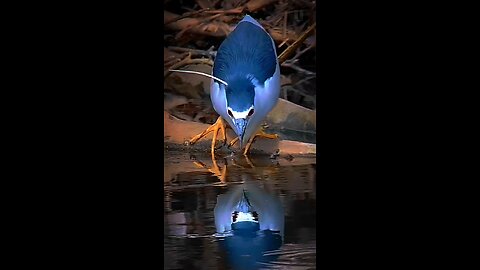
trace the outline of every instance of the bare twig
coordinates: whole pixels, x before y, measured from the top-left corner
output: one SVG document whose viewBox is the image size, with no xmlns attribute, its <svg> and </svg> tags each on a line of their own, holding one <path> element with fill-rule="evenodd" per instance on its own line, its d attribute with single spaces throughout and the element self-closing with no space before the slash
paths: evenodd
<svg viewBox="0 0 480 270">
<path fill-rule="evenodd" d="M 178 40 L 188 31 L 194 27 L 196 25 L 190 25 L 186 27 L 180 31 L 175 35 L 175 39 Z"/>
<path fill-rule="evenodd" d="M 278 44 L 278 48 L 280 48 L 285 44 L 286 44 L 289 39 L 287 37 L 282 43 L 281 42 L 279 46 Z"/>
<path fill-rule="evenodd" d="M 197 11 L 187 12 L 182 15 L 177 15 L 177 17 L 174 17 L 164 20 L 164 25 L 170 24 L 171 23 L 186 18 L 193 17 L 200 14 L 242 14 L 245 8 L 244 7 L 240 7 L 232 9 L 226 10 L 214 10 L 213 11 L 211 7 L 207 7 L 201 9 Z"/>
<path fill-rule="evenodd" d="M 164 67 L 167 67 L 172 65 L 182 60 L 178 58 L 177 58 L 175 59 L 174 59 L 170 61 L 164 63 Z"/>
<path fill-rule="evenodd" d="M 313 43 L 309 45 L 308 44 L 307 48 L 306 48 L 303 50 L 298 51 L 298 49 L 296 55 L 291 59 L 289 60 L 292 61 L 298 59 L 301 55 L 315 46 L 315 43 Z"/>
<path fill-rule="evenodd" d="M 189 53 L 186 58 L 175 64 L 174 64 L 167 69 L 169 70 L 164 71 L 164 77 L 165 77 L 169 76 L 172 72 L 170 70 L 178 69 L 179 68 L 187 65 L 196 64 L 204 64 L 208 65 L 213 66 L 213 61 L 210 59 L 203 58 L 197 59 L 191 59 L 191 53 Z"/>
<path fill-rule="evenodd" d="M 205 12 L 205 13 L 210 14 L 219 14 L 217 13 L 224 14 L 240 14 L 244 12 L 245 7 L 237 7 L 237 8 L 225 10 L 210 10 Z"/>
<path fill-rule="evenodd" d="M 292 92 L 305 98 L 310 99 L 312 95 L 304 90 L 296 88 L 292 85 L 290 85 L 282 87 L 283 92 L 284 90 L 284 95 L 287 96 L 288 94 L 288 92 Z M 283 98 L 287 100 L 289 99 L 285 98 Z"/>
<path fill-rule="evenodd" d="M 296 65 L 297 61 L 298 63 L 298 58 L 297 60 L 291 61 L 286 61 L 281 64 L 281 66 L 286 67 L 288 67 L 294 69 L 299 72 L 303 73 L 310 76 L 316 76 L 316 73 L 303 69 Z"/>
<path fill-rule="evenodd" d="M 183 19 L 172 22 L 164 26 L 170 29 L 179 31 L 183 31 L 188 28 L 188 31 L 192 33 L 211 36 L 217 37 L 221 37 L 226 36 L 224 32 L 219 30 L 220 27 L 226 25 L 225 23 L 216 21 L 207 24 L 203 24 L 203 20 L 196 18 L 183 18 Z M 164 10 L 164 22 L 169 21 L 173 19 L 178 17 L 178 15 Z"/>
<path fill-rule="evenodd" d="M 261 9 L 265 7 L 270 4 L 274 3 L 276 1 L 274 0 L 251 0 L 244 6 L 246 7 L 248 11 L 253 12 Z"/>
<path fill-rule="evenodd" d="M 275 41 L 279 43 L 286 42 L 286 43 L 290 43 L 298 39 L 298 35 L 295 32 L 288 29 L 286 31 L 286 37 L 284 37 L 282 29 L 275 28 L 271 28 L 267 26 L 264 26 L 264 27 L 274 40 Z"/>
<path fill-rule="evenodd" d="M 165 25 L 166 28 L 178 31 L 181 31 L 181 33 L 177 33 L 176 37 L 178 38 L 186 32 L 203 35 L 218 37 L 224 37 L 233 31 L 234 27 L 227 24 L 218 20 L 212 21 L 208 23 L 204 23 L 204 19 L 200 18 L 184 18 Z M 284 42 L 286 38 L 283 33 L 283 29 L 272 28 L 267 25 L 269 24 L 262 24 L 276 42 L 280 43 Z M 298 39 L 298 37 L 294 31 L 287 29 L 286 32 L 287 39 L 287 43 Z M 178 17 L 178 15 L 164 10 L 164 21 L 170 21 Z"/>
<path fill-rule="evenodd" d="M 309 27 L 295 42 L 286 49 L 282 53 L 278 58 L 279 62 L 281 63 L 285 62 L 288 57 L 298 48 L 302 45 L 305 40 L 314 30 L 316 26 L 316 23 L 315 23 Z"/>
<path fill-rule="evenodd" d="M 301 84 L 306 82 L 310 80 L 315 78 L 316 76 L 314 75 L 312 76 L 308 76 L 303 79 L 298 81 L 298 82 L 295 83 L 295 85 L 301 85 Z"/>
<path fill-rule="evenodd" d="M 187 12 L 182 15 L 181 15 L 177 17 L 172 17 L 168 19 L 164 20 L 164 25 L 166 25 L 175 22 L 184 18 L 191 17 L 193 16 L 207 11 L 211 9 L 209 8 L 205 8 L 200 10 L 192 12 Z"/>
<path fill-rule="evenodd" d="M 172 51 L 183 52 L 189 52 L 193 55 L 198 55 L 207 57 L 212 58 L 216 56 L 216 51 L 212 50 L 214 49 L 214 46 L 212 46 L 207 50 L 202 50 L 186 48 L 179 47 L 173 46 L 169 46 L 168 49 Z"/>
<path fill-rule="evenodd" d="M 182 60 L 183 58 L 188 56 L 188 52 L 185 52 L 181 54 L 176 57 L 175 58 L 175 59 L 169 61 L 164 63 L 164 67 L 167 67 L 172 65 Z"/>
<path fill-rule="evenodd" d="M 211 21 L 222 16 L 223 16 L 225 15 L 221 13 L 217 13 L 219 14 L 216 14 L 206 18 L 204 18 L 205 22 Z"/>
</svg>

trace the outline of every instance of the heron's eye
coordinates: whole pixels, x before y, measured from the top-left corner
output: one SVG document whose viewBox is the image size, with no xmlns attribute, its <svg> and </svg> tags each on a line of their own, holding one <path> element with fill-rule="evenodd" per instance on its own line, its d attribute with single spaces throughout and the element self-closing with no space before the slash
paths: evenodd
<svg viewBox="0 0 480 270">
<path fill-rule="evenodd" d="M 228 110 L 228 114 L 232 117 L 233 117 L 233 114 L 229 108 Z"/>
<path fill-rule="evenodd" d="M 248 116 L 252 116 L 254 112 L 254 109 L 250 109 L 250 112 L 249 110 Z"/>
</svg>

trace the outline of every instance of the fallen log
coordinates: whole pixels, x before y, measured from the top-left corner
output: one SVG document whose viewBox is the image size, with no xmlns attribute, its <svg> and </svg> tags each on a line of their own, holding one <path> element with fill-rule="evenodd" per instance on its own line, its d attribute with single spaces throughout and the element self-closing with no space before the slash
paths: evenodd
<svg viewBox="0 0 480 270">
<path fill-rule="evenodd" d="M 190 149 L 191 150 L 206 152 L 210 151 L 212 134 L 208 134 L 205 138 L 201 140 L 192 146 L 186 146 L 185 143 L 189 139 L 205 130 L 210 125 L 201 123 L 181 120 L 164 111 L 164 144 L 166 148 L 184 150 Z M 275 139 L 257 139 L 252 146 L 251 153 L 266 154 L 271 155 L 278 152 L 280 156 L 290 155 L 294 156 L 309 155 L 314 156 L 316 153 L 316 145 L 314 144 L 300 142 L 287 140 Z M 236 137 L 234 133 L 231 129 L 227 129 L 227 141 L 229 142 Z M 217 150 L 220 152 L 228 154 L 232 151 L 224 148 Z M 231 147 L 236 151 L 237 146 Z"/>
</svg>

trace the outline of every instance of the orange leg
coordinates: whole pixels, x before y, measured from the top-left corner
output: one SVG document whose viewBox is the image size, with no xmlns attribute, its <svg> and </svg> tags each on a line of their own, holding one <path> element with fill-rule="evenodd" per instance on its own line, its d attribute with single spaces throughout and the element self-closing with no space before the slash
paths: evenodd
<svg viewBox="0 0 480 270">
<path fill-rule="evenodd" d="M 215 147 L 217 136 L 219 128 L 222 132 L 224 139 L 223 145 L 225 145 L 227 139 L 226 134 L 226 127 L 224 122 L 222 118 L 218 117 L 217 121 L 203 132 L 195 136 L 190 140 L 189 139 L 189 144 L 192 145 L 196 143 L 199 140 L 204 137 L 208 134 L 213 131 L 213 135 L 211 147 L 211 151 L 212 157 L 214 154 Z"/>
<path fill-rule="evenodd" d="M 247 155 L 251 147 L 251 146 L 257 137 L 259 137 L 271 139 L 276 139 L 280 137 L 276 134 L 268 134 L 263 131 L 263 129 L 260 129 L 255 135 L 250 138 L 245 147 L 245 149 L 243 153 L 245 155 Z"/>
<path fill-rule="evenodd" d="M 227 147 L 229 148 L 235 144 L 239 139 L 239 137 L 237 137 L 231 141 L 228 145 Z"/>
</svg>

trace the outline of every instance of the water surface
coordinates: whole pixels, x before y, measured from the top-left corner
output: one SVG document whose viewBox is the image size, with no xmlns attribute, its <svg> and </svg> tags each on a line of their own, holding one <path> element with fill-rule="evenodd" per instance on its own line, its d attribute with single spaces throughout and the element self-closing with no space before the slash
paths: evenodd
<svg viewBox="0 0 480 270">
<path fill-rule="evenodd" d="M 296 157 L 292 159 L 280 157 L 273 159 L 267 156 L 246 158 L 229 156 L 225 157 L 216 156 L 214 160 L 207 154 L 194 154 L 165 151 L 164 172 L 164 269 L 315 269 L 316 251 L 316 159 Z M 252 182 L 278 197 L 283 207 L 285 216 L 285 229 L 283 238 L 269 232 L 261 233 L 255 236 L 240 236 L 216 237 L 214 210 L 218 195 L 223 194 L 245 181 Z"/>
</svg>

